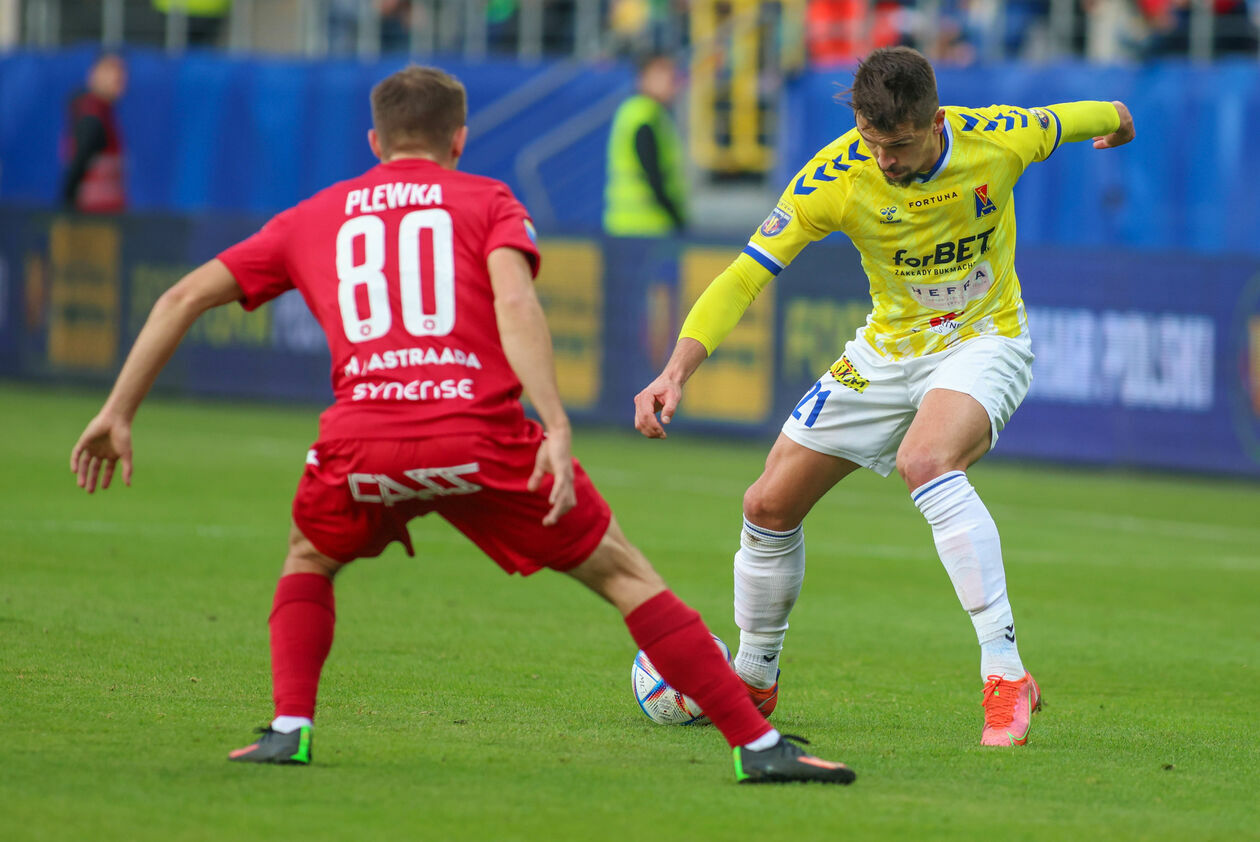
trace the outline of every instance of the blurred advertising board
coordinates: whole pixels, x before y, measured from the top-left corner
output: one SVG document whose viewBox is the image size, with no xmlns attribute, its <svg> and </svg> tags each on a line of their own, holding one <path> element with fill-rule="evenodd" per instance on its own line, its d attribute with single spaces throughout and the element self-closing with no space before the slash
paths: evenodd
<svg viewBox="0 0 1260 842">
<path fill-rule="evenodd" d="M 1156 251 L 1066 249 L 1040 246 L 1021 249 L 1017 260 L 1037 356 L 1031 393 L 1003 432 L 996 456 L 1260 476 L 1260 258 Z M 0 376 L 46 381 L 109 383 L 157 297 L 184 272 L 257 229 L 262 219 L 236 216 L 87 218 L 0 208 Z M 659 371 L 670 351 L 684 315 L 711 278 L 732 260 L 743 244 L 708 240 L 611 240 L 569 237 L 540 240 L 544 263 L 537 287 L 550 320 L 562 393 L 576 420 L 630 428 L 633 396 Z M 766 290 L 688 387 L 676 426 L 757 437 L 764 443 L 864 321 L 869 307 L 868 286 L 852 246 L 835 236 L 809 248 Z M 199 320 L 159 381 L 157 388 L 172 393 L 317 403 L 329 401 L 328 356 L 320 329 L 297 294 L 290 293 L 254 313 L 226 306 Z"/>
</svg>

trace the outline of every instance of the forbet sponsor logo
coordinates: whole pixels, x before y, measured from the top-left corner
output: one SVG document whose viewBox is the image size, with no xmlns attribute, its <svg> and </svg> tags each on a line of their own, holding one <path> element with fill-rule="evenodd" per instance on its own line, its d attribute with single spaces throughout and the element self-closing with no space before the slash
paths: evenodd
<svg viewBox="0 0 1260 842">
<path fill-rule="evenodd" d="M 948 264 L 967 261 L 984 254 L 988 251 L 990 237 L 996 228 L 990 228 L 978 234 L 936 244 L 932 250 L 920 256 L 911 256 L 905 248 L 895 252 L 893 262 L 895 266 L 908 266 L 914 268 Z"/>
</svg>

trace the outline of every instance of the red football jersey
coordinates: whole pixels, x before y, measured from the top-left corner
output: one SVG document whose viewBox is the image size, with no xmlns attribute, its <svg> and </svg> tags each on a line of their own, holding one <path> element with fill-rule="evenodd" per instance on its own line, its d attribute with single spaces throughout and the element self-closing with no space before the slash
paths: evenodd
<svg viewBox="0 0 1260 842">
<path fill-rule="evenodd" d="M 502 182 L 445 168 L 425 159 L 404 159 L 378 165 L 361 176 L 332 186 L 270 220 L 258 233 L 218 255 L 243 291 L 242 305 L 249 311 L 292 288 L 298 289 L 325 332 L 331 353 L 334 405 L 321 415 L 320 439 L 417 438 L 440 435 L 489 432 L 522 423 L 521 387 L 502 350 L 486 260 L 494 249 L 512 246 L 526 255 L 536 276 L 539 263 L 533 228 L 526 211 Z"/>
</svg>

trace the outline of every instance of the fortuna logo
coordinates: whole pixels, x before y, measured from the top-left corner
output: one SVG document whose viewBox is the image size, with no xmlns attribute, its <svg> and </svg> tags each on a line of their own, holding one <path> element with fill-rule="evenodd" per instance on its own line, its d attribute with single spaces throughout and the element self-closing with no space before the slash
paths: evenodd
<svg viewBox="0 0 1260 842">
<path fill-rule="evenodd" d="M 939 205 L 955 201 L 959 198 L 959 193 L 955 190 L 947 190 L 940 193 L 918 199 L 912 199 L 907 202 L 907 211 L 914 211 Z"/>
<path fill-rule="evenodd" d="M 988 197 L 988 185 L 986 184 L 974 188 L 975 202 L 975 217 L 979 218 L 993 212 L 997 209 L 995 203 Z"/>
<path fill-rule="evenodd" d="M 886 224 L 899 223 L 903 220 L 895 218 L 898 210 L 897 206 L 890 206 L 879 209 L 879 213 L 883 217 L 880 222 Z"/>
</svg>

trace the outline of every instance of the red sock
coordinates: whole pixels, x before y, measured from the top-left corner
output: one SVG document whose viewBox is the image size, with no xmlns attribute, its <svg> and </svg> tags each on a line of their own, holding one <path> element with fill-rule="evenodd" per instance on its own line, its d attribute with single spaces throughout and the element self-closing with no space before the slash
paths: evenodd
<svg viewBox="0 0 1260 842">
<path fill-rule="evenodd" d="M 666 590 L 648 600 L 626 616 L 625 621 L 633 637 L 668 684 L 694 699 L 723 735 L 731 746 L 745 745 L 768 733 L 772 727 L 753 704 L 743 683 L 722 657 L 700 615 L 684 603 L 670 591 Z"/>
<path fill-rule="evenodd" d="M 332 645 L 335 620 L 335 608 L 332 581 L 320 574 L 300 573 L 282 576 L 279 580 L 269 621 L 270 631 L 275 715 L 313 718 L 320 672 Z"/>
</svg>

